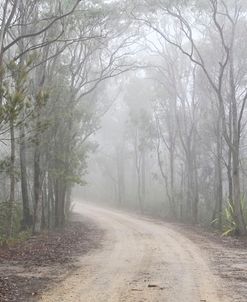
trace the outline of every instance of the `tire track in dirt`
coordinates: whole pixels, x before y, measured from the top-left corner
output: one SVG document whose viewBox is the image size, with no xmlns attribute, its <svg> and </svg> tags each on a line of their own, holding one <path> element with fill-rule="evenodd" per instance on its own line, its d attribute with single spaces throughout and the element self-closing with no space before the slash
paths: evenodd
<svg viewBox="0 0 247 302">
<path fill-rule="evenodd" d="M 44 295 L 40 300 L 46 302 L 86 302 L 142 302 L 146 301 L 155 302 L 201 302 L 224 302 L 228 301 L 221 292 L 221 281 L 214 276 L 200 250 L 195 244 L 184 236 L 164 225 L 151 220 L 116 211 L 103 209 L 94 206 L 77 203 L 76 211 L 91 219 L 106 232 L 102 249 L 81 258 L 81 268 L 76 271 L 68 278 Z"/>
</svg>

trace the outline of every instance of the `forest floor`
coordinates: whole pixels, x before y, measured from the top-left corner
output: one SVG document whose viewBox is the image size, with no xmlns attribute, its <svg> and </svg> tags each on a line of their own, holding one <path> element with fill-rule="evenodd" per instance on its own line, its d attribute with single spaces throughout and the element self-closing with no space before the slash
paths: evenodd
<svg viewBox="0 0 247 302">
<path fill-rule="evenodd" d="M 81 267 L 61 282 L 42 295 L 39 301 L 48 302 L 140 302 L 185 302 L 247 302 L 247 241 L 230 238 L 222 238 L 218 235 L 209 233 L 182 225 L 177 225 L 114 210 L 104 209 L 85 204 L 81 205 L 77 204 L 77 211 L 94 221 L 105 232 L 101 248 L 80 258 Z"/>
<path fill-rule="evenodd" d="M 79 215 L 75 215 L 72 222 L 68 225 L 63 233 L 59 232 L 48 232 L 32 237 L 27 240 L 12 247 L 0 248 L 0 302 L 18 302 L 37 301 L 39 295 L 54 283 L 62 281 L 65 278 L 78 267 L 77 256 L 83 256 L 91 250 L 98 248 L 103 234 L 93 223 L 85 218 L 79 217 Z"/>
</svg>

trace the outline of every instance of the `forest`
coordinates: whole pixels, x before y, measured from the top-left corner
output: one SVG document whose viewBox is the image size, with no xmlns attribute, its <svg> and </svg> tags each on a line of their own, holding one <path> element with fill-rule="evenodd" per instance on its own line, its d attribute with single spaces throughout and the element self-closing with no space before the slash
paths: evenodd
<svg viewBox="0 0 247 302">
<path fill-rule="evenodd" d="M 73 204 L 73 196 L 80 193 L 86 198 L 161 216 L 171 220 L 193 224 L 202 224 L 217 228 L 226 234 L 246 235 L 247 211 L 246 183 L 247 179 L 246 153 L 247 51 L 245 34 L 247 26 L 247 1 L 219 0 L 181 1 L 155 0 L 136 1 L 1 0 L 0 5 L 0 167 L 0 242 L 4 243 L 21 232 L 38 232 L 45 229 L 61 228 L 65 225 Z"/>
</svg>

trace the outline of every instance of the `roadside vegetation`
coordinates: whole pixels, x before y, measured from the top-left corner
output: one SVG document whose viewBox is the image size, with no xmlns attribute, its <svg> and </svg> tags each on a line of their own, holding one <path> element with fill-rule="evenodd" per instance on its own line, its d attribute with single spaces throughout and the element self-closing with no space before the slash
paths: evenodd
<svg viewBox="0 0 247 302">
<path fill-rule="evenodd" d="M 129 21 L 120 22 L 121 18 L 114 5 L 100 4 L 94 5 L 90 2 L 74 1 L 13 1 L 5 0 L 0 3 L 0 126 L 1 157 L 0 164 L 1 169 L 0 212 L 0 245 L 8 244 L 12 240 L 47 229 L 64 228 L 71 206 L 71 192 L 75 184 L 84 185 L 88 154 L 96 149 L 96 145 L 87 139 L 98 129 L 100 118 L 110 105 L 109 101 L 102 100 L 105 90 L 105 81 L 133 68 L 132 57 L 128 50 L 129 44 L 134 40 L 133 35 L 124 35 L 129 27 Z"/>
</svg>

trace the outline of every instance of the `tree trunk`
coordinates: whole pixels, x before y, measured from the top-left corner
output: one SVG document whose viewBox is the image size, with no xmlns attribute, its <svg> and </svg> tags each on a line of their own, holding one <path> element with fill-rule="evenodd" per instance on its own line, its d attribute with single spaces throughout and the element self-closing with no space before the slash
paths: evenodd
<svg viewBox="0 0 247 302">
<path fill-rule="evenodd" d="M 23 213 L 23 223 L 22 227 L 25 229 L 31 227 L 32 223 L 32 218 L 30 214 L 29 198 L 28 193 L 27 172 L 26 152 L 25 133 L 24 125 L 22 124 L 21 123 L 20 130 L 20 145 L 19 149 L 20 153 L 20 161 L 21 181 L 21 191 L 22 195 Z"/>
<path fill-rule="evenodd" d="M 172 146 L 169 151 L 170 159 L 170 196 L 171 198 L 172 210 L 174 218 L 178 217 L 177 216 L 177 210 L 175 204 L 175 195 L 174 178 L 174 150 L 173 146 Z"/>
<path fill-rule="evenodd" d="M 10 119 L 10 132 L 11 148 L 10 167 L 10 186 L 9 205 L 9 213 L 8 217 L 9 225 L 8 235 L 10 236 L 12 235 L 13 219 L 13 207 L 15 200 L 15 142 L 14 123 L 12 116 Z"/>
<path fill-rule="evenodd" d="M 228 155 L 227 173 L 228 179 L 228 198 L 231 205 L 233 205 L 233 188 L 232 171 L 232 152 L 231 148 L 229 148 Z"/>
<path fill-rule="evenodd" d="M 119 146 L 116 151 L 117 170 L 117 196 L 118 202 L 121 206 L 122 205 L 125 199 L 125 184 L 124 165 L 124 158 L 123 151 L 124 153 L 123 146 Z"/>
<path fill-rule="evenodd" d="M 146 154 L 145 150 L 142 150 L 141 159 L 141 191 L 142 197 L 142 201 L 145 205 L 146 193 Z"/>
<path fill-rule="evenodd" d="M 198 222 L 198 211 L 199 197 L 198 180 L 198 173 L 197 166 L 196 151 L 194 155 L 193 166 L 193 186 L 193 199 L 192 218 L 193 224 L 197 224 Z"/>
<path fill-rule="evenodd" d="M 34 154 L 34 184 L 33 182 L 34 190 L 34 206 L 33 225 L 33 232 L 39 231 L 39 226 L 37 230 L 37 221 L 39 213 L 38 212 L 41 195 L 40 175 L 40 157 L 39 144 L 36 144 Z"/>
<path fill-rule="evenodd" d="M 223 158 L 222 149 L 222 121 L 219 116 L 218 118 L 217 129 L 216 137 L 217 141 L 217 154 L 215 166 L 216 170 L 215 176 L 216 180 L 215 183 L 216 187 L 215 194 L 215 207 L 212 220 L 216 223 L 213 224 L 218 227 L 220 229 L 222 229 L 222 217 L 223 197 L 223 191 L 222 170 L 222 156 Z"/>
<path fill-rule="evenodd" d="M 233 193 L 233 200 L 235 216 L 236 221 L 237 225 L 237 231 L 242 235 L 246 235 L 246 226 L 243 214 L 243 211 L 241 201 L 240 178 L 240 159 L 239 155 L 240 149 L 241 125 L 241 121 L 238 115 L 238 103 L 236 97 L 236 93 L 234 65 L 234 61 L 233 57 L 235 28 L 234 26 L 232 36 L 232 42 L 230 56 L 230 79 L 231 95 L 232 127 L 232 146 L 230 146 L 232 150 L 232 169 L 233 177 L 232 175 Z"/>
<path fill-rule="evenodd" d="M 187 172 L 187 198 L 186 215 L 187 221 L 193 223 L 193 202 L 194 197 L 193 190 L 193 170 L 192 163 L 191 154 L 187 154 L 187 160 L 186 164 Z"/>
<path fill-rule="evenodd" d="M 241 201 L 240 182 L 240 170 L 239 155 L 239 151 L 237 147 L 236 149 L 233 153 L 233 161 L 232 159 L 233 167 L 233 201 L 234 207 L 235 217 L 237 224 L 237 230 L 241 235 L 245 235 L 246 233 L 246 227 L 243 215 L 243 211 Z"/>
<path fill-rule="evenodd" d="M 48 173 L 48 225 L 49 229 L 53 227 L 54 226 L 55 206 L 54 196 L 53 187 L 52 179 L 49 172 Z"/>
<path fill-rule="evenodd" d="M 63 180 L 61 179 L 57 179 L 56 184 L 55 204 L 55 227 L 58 228 L 62 228 L 65 224 L 65 206 L 66 190 L 66 186 Z"/>
<path fill-rule="evenodd" d="M 135 165 L 137 176 L 137 191 L 139 207 L 141 213 L 143 213 L 143 204 L 142 196 L 142 192 L 141 185 L 142 187 L 141 163 L 141 157 L 139 148 L 138 143 L 138 130 L 136 130 L 135 137 L 134 145 L 135 153 Z"/>
</svg>

